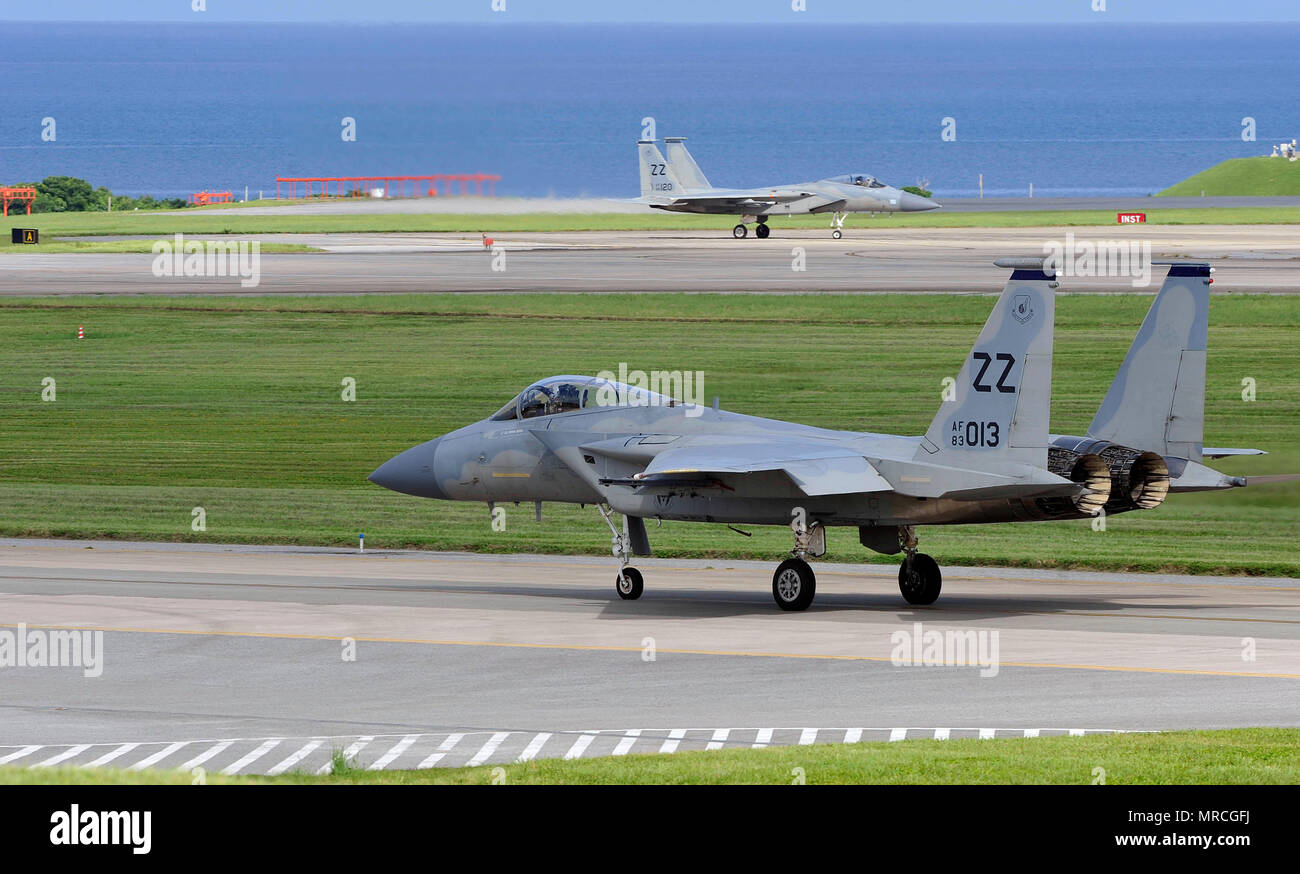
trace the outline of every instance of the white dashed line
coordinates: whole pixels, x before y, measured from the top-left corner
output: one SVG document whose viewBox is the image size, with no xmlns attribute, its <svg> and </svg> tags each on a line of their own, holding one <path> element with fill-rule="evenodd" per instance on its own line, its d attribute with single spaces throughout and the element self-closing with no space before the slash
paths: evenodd
<svg viewBox="0 0 1300 874">
<path fill-rule="evenodd" d="M 437 751 L 422 761 L 417 767 L 419 769 L 424 769 L 433 767 L 466 736 L 464 733 L 455 733 L 448 736 L 437 749 Z"/>
<path fill-rule="evenodd" d="M 174 743 L 130 766 L 128 770 L 138 771 L 148 767 L 158 762 L 187 745 L 184 741 L 180 743 Z"/>
<path fill-rule="evenodd" d="M 231 775 L 238 773 L 241 769 L 245 767 L 264 756 L 272 749 L 280 743 L 279 738 L 266 741 L 258 747 L 231 765 L 221 771 L 222 774 Z"/>
<path fill-rule="evenodd" d="M 491 763 L 536 761 L 556 734 L 573 738 L 558 746 L 553 744 L 548 757 L 570 759 L 603 755 L 620 756 L 657 751 L 661 753 L 676 753 L 690 734 L 693 748 L 702 743 L 708 751 L 743 745 L 756 749 L 832 742 L 857 743 L 867 740 L 896 742 L 908 739 L 911 730 L 914 738 L 929 737 L 941 741 L 949 740 L 955 731 L 985 739 L 1015 735 L 1037 739 L 1045 729 L 945 728 L 658 728 L 522 733 L 518 731 L 466 731 L 453 733 L 299 738 L 258 738 L 148 742 L 0 746 L 0 765 L 17 762 L 43 750 L 48 756 L 30 767 L 47 767 L 71 761 L 84 753 L 95 757 L 80 767 L 98 767 L 130 759 L 129 754 L 142 747 L 153 751 L 126 767 L 134 772 L 157 766 L 182 749 L 191 746 L 204 750 L 174 769 L 189 771 L 233 748 L 239 758 L 221 772 L 225 774 L 246 773 L 282 774 L 300 764 L 327 743 L 348 744 L 342 755 L 351 762 L 374 741 L 391 744 L 367 769 L 378 770 L 390 769 L 408 752 L 426 756 L 415 767 L 476 766 Z M 286 740 L 296 751 L 269 767 L 250 768 Z M 1051 728 L 1045 731 L 1074 737 L 1121 731 L 1112 729 Z M 517 733 L 529 738 L 523 752 L 513 759 L 502 748 Z M 467 736 L 488 737 L 478 746 L 466 746 L 462 742 Z M 328 774 L 333 768 L 333 756 L 314 773 Z M 612 747 L 594 744 L 602 735 L 616 741 Z M 781 741 L 774 743 L 776 732 L 781 732 Z M 436 749 L 428 753 L 428 746 L 437 743 Z"/>
<path fill-rule="evenodd" d="M 180 765 L 179 770 L 186 771 L 199 766 L 230 747 L 236 741 L 230 740 L 219 742 L 204 752 L 197 756 Z"/>
<path fill-rule="evenodd" d="M 75 756 L 90 748 L 89 744 L 74 746 L 63 752 L 53 756 L 35 764 L 33 767 L 50 767 Z"/>
<path fill-rule="evenodd" d="M 382 770 L 389 764 L 396 759 L 418 740 L 419 735 L 408 735 L 404 737 L 372 765 L 367 770 Z"/>
<path fill-rule="evenodd" d="M 686 729 L 673 729 L 669 734 L 668 738 L 664 741 L 659 750 L 660 753 L 672 753 L 676 751 L 681 741 L 685 736 Z"/>
<path fill-rule="evenodd" d="M 466 764 L 471 767 L 478 766 L 485 762 L 510 735 L 512 732 L 498 732 L 493 735 Z"/>
<path fill-rule="evenodd" d="M 552 737 L 552 733 L 539 733 L 533 737 L 519 757 L 519 761 L 530 761 L 536 757 L 549 739 Z"/>
<path fill-rule="evenodd" d="M 292 754 L 271 768 L 267 772 L 268 775 L 277 775 L 286 771 L 296 765 L 312 752 L 321 746 L 324 741 L 317 739 L 308 743 Z"/>
<path fill-rule="evenodd" d="M 627 732 L 623 739 L 619 741 L 612 754 L 615 756 L 622 756 L 629 753 L 639 738 L 641 733 L 640 729 L 634 729 Z"/>
<path fill-rule="evenodd" d="M 581 757 L 587 748 L 595 738 L 595 734 L 589 733 L 585 733 L 580 736 L 565 754 L 563 758 L 567 760 Z"/>
<path fill-rule="evenodd" d="M 100 767 L 139 747 L 140 743 L 127 743 L 121 745 L 99 757 L 87 763 L 85 767 Z"/>
</svg>

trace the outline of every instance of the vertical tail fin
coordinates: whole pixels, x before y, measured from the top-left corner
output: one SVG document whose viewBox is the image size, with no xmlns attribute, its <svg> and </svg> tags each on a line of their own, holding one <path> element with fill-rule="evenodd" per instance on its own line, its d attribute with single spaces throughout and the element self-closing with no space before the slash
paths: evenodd
<svg viewBox="0 0 1300 874">
<path fill-rule="evenodd" d="M 677 178 L 687 190 L 703 190 L 711 188 L 710 184 L 684 144 L 686 137 L 665 137 L 665 147 L 667 162 Z"/>
<path fill-rule="evenodd" d="M 1055 304 L 1055 275 L 1045 272 L 1042 258 L 996 261 L 997 266 L 1015 268 L 960 371 L 951 394 L 945 398 L 916 454 L 916 459 L 954 465 L 988 468 L 990 462 L 1025 464 L 1047 469 Z"/>
<path fill-rule="evenodd" d="M 671 167 L 665 160 L 654 140 L 643 140 L 638 142 L 640 169 L 641 197 L 660 196 L 671 198 L 682 192 L 682 187 Z"/>
<path fill-rule="evenodd" d="M 1173 263 L 1088 431 L 1087 436 L 1199 462 L 1202 456 L 1210 275 L 1211 269 L 1207 262 Z"/>
</svg>

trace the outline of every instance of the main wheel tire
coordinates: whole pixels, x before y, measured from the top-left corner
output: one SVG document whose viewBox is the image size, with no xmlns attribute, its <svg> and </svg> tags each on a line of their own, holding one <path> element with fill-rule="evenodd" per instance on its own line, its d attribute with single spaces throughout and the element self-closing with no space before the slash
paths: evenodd
<svg viewBox="0 0 1300 874">
<path fill-rule="evenodd" d="M 760 224 L 756 226 L 755 233 L 758 238 L 763 239 L 769 238 L 770 230 L 769 226 L 765 224 Z"/>
<path fill-rule="evenodd" d="M 832 231 L 832 237 L 837 240 L 841 239 L 843 235 L 841 230 L 837 229 Z"/>
<path fill-rule="evenodd" d="M 942 584 L 942 574 L 936 561 L 928 555 L 917 553 L 909 564 L 905 559 L 899 571 L 899 585 L 902 595 L 909 604 L 922 606 L 934 603 L 940 595 Z"/>
<path fill-rule="evenodd" d="M 733 238 L 742 239 L 746 237 L 748 233 L 747 227 L 743 224 L 737 224 L 733 229 Z"/>
<path fill-rule="evenodd" d="M 797 558 L 784 560 L 774 572 L 772 588 L 774 600 L 781 609 L 788 611 L 801 611 L 807 609 L 814 599 L 816 587 L 815 574 L 807 562 Z"/>
<path fill-rule="evenodd" d="M 636 600 L 643 594 L 643 579 L 641 573 L 634 567 L 625 567 L 616 578 L 616 590 L 620 598 L 624 600 Z"/>
</svg>

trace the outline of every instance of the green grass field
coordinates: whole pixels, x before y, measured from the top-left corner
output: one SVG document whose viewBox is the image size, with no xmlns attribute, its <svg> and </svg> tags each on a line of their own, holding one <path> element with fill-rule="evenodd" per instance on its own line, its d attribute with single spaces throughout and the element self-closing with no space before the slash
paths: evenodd
<svg viewBox="0 0 1300 874">
<path fill-rule="evenodd" d="M 1300 162 L 1291 162 L 1283 158 L 1257 157 L 1227 160 L 1160 192 L 1158 196 L 1239 196 L 1300 196 Z"/>
<path fill-rule="evenodd" d="M 286 215 L 269 206 L 252 214 L 231 214 L 215 208 L 187 210 L 177 213 L 156 212 L 102 213 L 52 213 L 10 217 L 11 226 L 40 228 L 44 242 L 39 246 L 12 245 L 7 234 L 0 238 L 0 253 L 50 251 L 49 244 L 64 245 L 58 238 L 72 236 L 156 235 L 162 237 L 174 234 L 428 232 L 492 233 L 566 231 L 731 229 L 736 217 L 677 214 L 648 210 L 644 213 L 426 214 Z M 887 216 L 854 215 L 847 221 L 846 230 L 898 227 L 1018 227 L 1115 226 L 1115 211 L 967 212 L 937 212 Z M 1161 209 L 1155 200 L 1147 212 L 1148 224 L 1300 224 L 1300 208 L 1269 207 L 1186 209 Z M 830 229 L 826 216 L 796 216 L 771 220 L 775 228 Z"/>
<path fill-rule="evenodd" d="M 422 500 L 389 492 L 365 481 L 366 474 L 399 450 L 484 417 L 541 375 L 633 368 L 705 371 L 704 394 L 732 410 L 842 429 L 921 434 L 937 409 L 942 378 L 954 374 L 992 305 L 987 296 L 488 295 L 411 296 L 0 299 L 0 534 L 351 545 L 364 530 L 368 546 L 606 554 L 609 534 L 593 509 L 548 504 L 538 525 L 529 506 L 508 509 L 506 532 L 492 532 L 485 506 Z M 1174 497 L 1158 510 L 1111 517 L 1104 533 L 1085 522 L 923 528 L 923 545 L 943 563 L 1300 575 L 1300 483 Z M 1222 461 L 1220 469 L 1240 475 L 1300 471 L 1295 426 L 1300 419 L 1300 302 L 1290 296 L 1215 296 L 1211 309 L 1207 444 L 1264 448 L 1274 455 Z M 1059 302 L 1052 427 L 1060 433 L 1083 433 L 1150 301 L 1150 295 L 1066 295 Z M 748 539 L 719 526 L 668 522 L 650 532 L 657 555 L 777 559 L 790 548 L 786 529 L 760 529 Z M 831 529 L 828 560 L 891 561 L 859 546 L 853 529 Z M 191 509 L 205 507 L 207 531 L 191 531 Z M 342 402 L 340 382 L 356 378 L 357 401 Z M 1241 382 L 1256 379 L 1257 401 L 1242 401 Z M 42 402 L 42 379 L 55 379 L 56 401 Z"/>
<path fill-rule="evenodd" d="M 566 760 L 549 759 L 505 766 L 409 771 L 366 771 L 363 763 L 350 763 L 329 775 L 289 773 L 275 777 L 205 775 L 206 782 L 214 784 L 441 784 L 480 785 L 495 782 L 507 785 L 748 784 L 787 785 L 800 780 L 809 785 L 848 784 L 1029 784 L 1086 785 L 1102 781 L 1109 785 L 1191 785 L 1300 784 L 1300 729 L 1252 728 L 1235 730 L 1013 739 L 877 742 L 751 749 L 733 749 Z M 0 765 L 0 784 L 191 784 L 195 779 L 190 773 L 58 767 L 36 770 Z"/>
</svg>

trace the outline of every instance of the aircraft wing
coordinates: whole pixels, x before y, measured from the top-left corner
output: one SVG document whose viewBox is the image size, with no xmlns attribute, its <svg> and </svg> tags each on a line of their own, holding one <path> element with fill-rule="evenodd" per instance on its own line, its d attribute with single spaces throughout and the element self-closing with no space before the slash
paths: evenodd
<svg viewBox="0 0 1300 874">
<path fill-rule="evenodd" d="M 837 447 L 813 447 L 769 442 L 765 443 L 693 446 L 665 450 L 655 455 L 643 472 L 633 477 L 633 482 L 642 485 L 669 485 L 680 478 L 728 474 L 737 475 L 776 470 L 782 471 L 807 495 L 847 494 L 891 490 L 891 486 L 862 455 Z"/>
<path fill-rule="evenodd" d="M 822 206 L 832 203 L 834 199 L 823 195 L 797 189 L 757 189 L 747 190 L 713 189 L 714 190 L 696 191 L 674 197 L 673 203 L 679 205 L 754 207 L 767 206 L 809 200 L 811 207 Z"/>
</svg>

